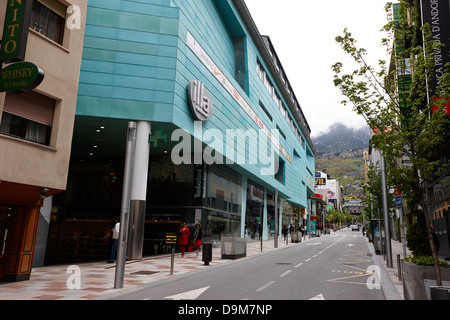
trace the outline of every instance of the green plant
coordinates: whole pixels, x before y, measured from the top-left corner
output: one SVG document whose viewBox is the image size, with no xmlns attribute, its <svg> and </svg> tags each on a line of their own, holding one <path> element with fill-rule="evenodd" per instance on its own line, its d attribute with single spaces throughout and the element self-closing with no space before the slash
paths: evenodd
<svg viewBox="0 0 450 320">
<path fill-rule="evenodd" d="M 434 262 L 432 257 L 431 255 L 429 256 L 409 256 L 405 258 L 404 259 L 404 260 L 417 265 L 424 266 L 433 266 L 434 264 Z M 450 264 L 444 261 L 439 261 L 439 266 L 442 267 L 446 268 L 450 268 Z"/>
<path fill-rule="evenodd" d="M 406 233 L 407 246 L 414 256 L 431 256 L 431 251 L 426 232 L 422 231 L 418 223 L 414 222 L 408 229 Z"/>
</svg>

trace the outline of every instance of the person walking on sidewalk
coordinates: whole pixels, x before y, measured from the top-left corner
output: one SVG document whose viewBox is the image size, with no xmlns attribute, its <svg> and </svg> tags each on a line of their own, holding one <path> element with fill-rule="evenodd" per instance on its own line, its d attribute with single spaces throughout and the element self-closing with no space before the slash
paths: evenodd
<svg viewBox="0 0 450 320">
<path fill-rule="evenodd" d="M 189 238 L 190 232 L 188 226 L 187 228 L 187 223 L 184 223 L 182 227 L 181 227 L 179 231 L 180 235 L 179 242 L 179 246 L 181 250 L 182 254 L 181 257 L 184 257 L 184 254 L 188 245 Z"/>
<path fill-rule="evenodd" d="M 282 229 L 282 233 L 284 237 L 284 241 L 285 239 L 286 241 L 288 230 L 286 225 L 283 225 Z"/>
<path fill-rule="evenodd" d="M 115 260 L 118 248 L 119 235 L 120 229 L 120 219 L 121 218 L 117 217 L 115 219 L 115 226 L 111 230 L 113 233 L 112 237 L 113 241 L 113 246 L 112 244 L 110 259 L 106 262 L 109 263 L 114 263 L 114 259 Z"/>
<path fill-rule="evenodd" d="M 199 254 L 199 250 L 202 242 L 202 230 L 200 222 L 197 222 L 196 227 L 194 230 L 193 243 L 194 249 L 196 253 L 197 258 Z"/>
</svg>

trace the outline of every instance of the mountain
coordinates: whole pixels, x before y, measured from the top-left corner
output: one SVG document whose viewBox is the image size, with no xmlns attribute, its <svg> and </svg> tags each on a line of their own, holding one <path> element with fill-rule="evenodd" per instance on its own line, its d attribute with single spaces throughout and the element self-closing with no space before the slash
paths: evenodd
<svg viewBox="0 0 450 320">
<path fill-rule="evenodd" d="M 369 149 L 370 131 L 369 127 L 364 127 L 360 129 L 350 128 L 341 123 L 335 123 L 330 127 L 328 131 L 312 139 L 317 151 L 316 162 L 316 171 L 322 171 L 327 173 L 331 179 L 337 179 L 344 188 L 344 192 L 343 196 L 352 195 L 358 196 L 362 195 L 362 185 L 364 182 L 364 165 L 363 152 Z"/>
<path fill-rule="evenodd" d="M 350 128 L 341 123 L 335 123 L 329 128 L 328 132 L 324 133 L 317 137 L 313 137 L 312 139 L 317 151 L 317 158 L 328 157 L 338 157 L 340 156 L 345 158 L 347 156 L 341 154 L 349 153 L 368 148 L 370 137 L 370 130 L 368 126 L 358 129 Z"/>
</svg>

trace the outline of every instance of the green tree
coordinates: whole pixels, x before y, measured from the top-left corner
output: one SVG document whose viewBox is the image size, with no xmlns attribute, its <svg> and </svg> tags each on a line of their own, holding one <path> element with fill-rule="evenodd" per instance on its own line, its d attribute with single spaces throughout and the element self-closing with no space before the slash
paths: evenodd
<svg viewBox="0 0 450 320">
<path fill-rule="evenodd" d="M 368 124 L 376 133 L 371 140 L 371 145 L 382 150 L 386 161 L 389 185 L 398 186 L 416 215 L 423 215 L 436 273 L 437 282 L 441 283 L 440 270 L 431 228 L 428 207 L 428 184 L 436 179 L 445 168 L 439 161 L 439 148 L 449 137 L 449 122 L 444 113 L 444 100 L 440 100 L 439 111 L 433 112 L 434 93 L 427 89 L 427 79 L 431 79 L 431 73 L 434 67 L 435 50 L 443 45 L 431 40 L 429 24 L 421 26 L 417 20 L 419 8 L 419 0 L 401 0 L 398 15 L 394 18 L 392 2 L 387 4 L 388 22 L 383 28 L 387 36 L 382 42 L 391 57 L 390 64 L 380 59 L 378 70 L 366 63 L 366 50 L 357 46 L 357 42 L 347 29 L 336 40 L 343 50 L 351 56 L 358 66 L 352 73 L 344 73 L 343 64 L 339 62 L 332 66 L 334 73 L 334 83 L 346 98 L 342 103 L 352 105 L 354 111 L 363 116 Z M 450 78 L 448 66 L 437 91 L 440 97 L 449 97 Z M 400 165 L 398 159 L 409 158 L 411 165 L 407 166 Z"/>
</svg>

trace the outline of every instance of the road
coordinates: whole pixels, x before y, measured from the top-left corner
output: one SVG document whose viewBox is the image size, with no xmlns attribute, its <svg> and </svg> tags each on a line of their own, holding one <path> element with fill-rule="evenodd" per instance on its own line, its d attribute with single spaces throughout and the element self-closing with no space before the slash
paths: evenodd
<svg viewBox="0 0 450 320">
<path fill-rule="evenodd" d="M 378 279 L 378 273 L 368 250 L 366 241 L 360 232 L 344 229 L 329 235 L 319 237 L 306 242 L 282 248 L 258 255 L 240 259 L 232 263 L 217 266 L 190 273 L 168 281 L 161 281 L 153 283 L 142 289 L 122 295 L 116 299 L 127 300 L 386 300 Z"/>
</svg>

